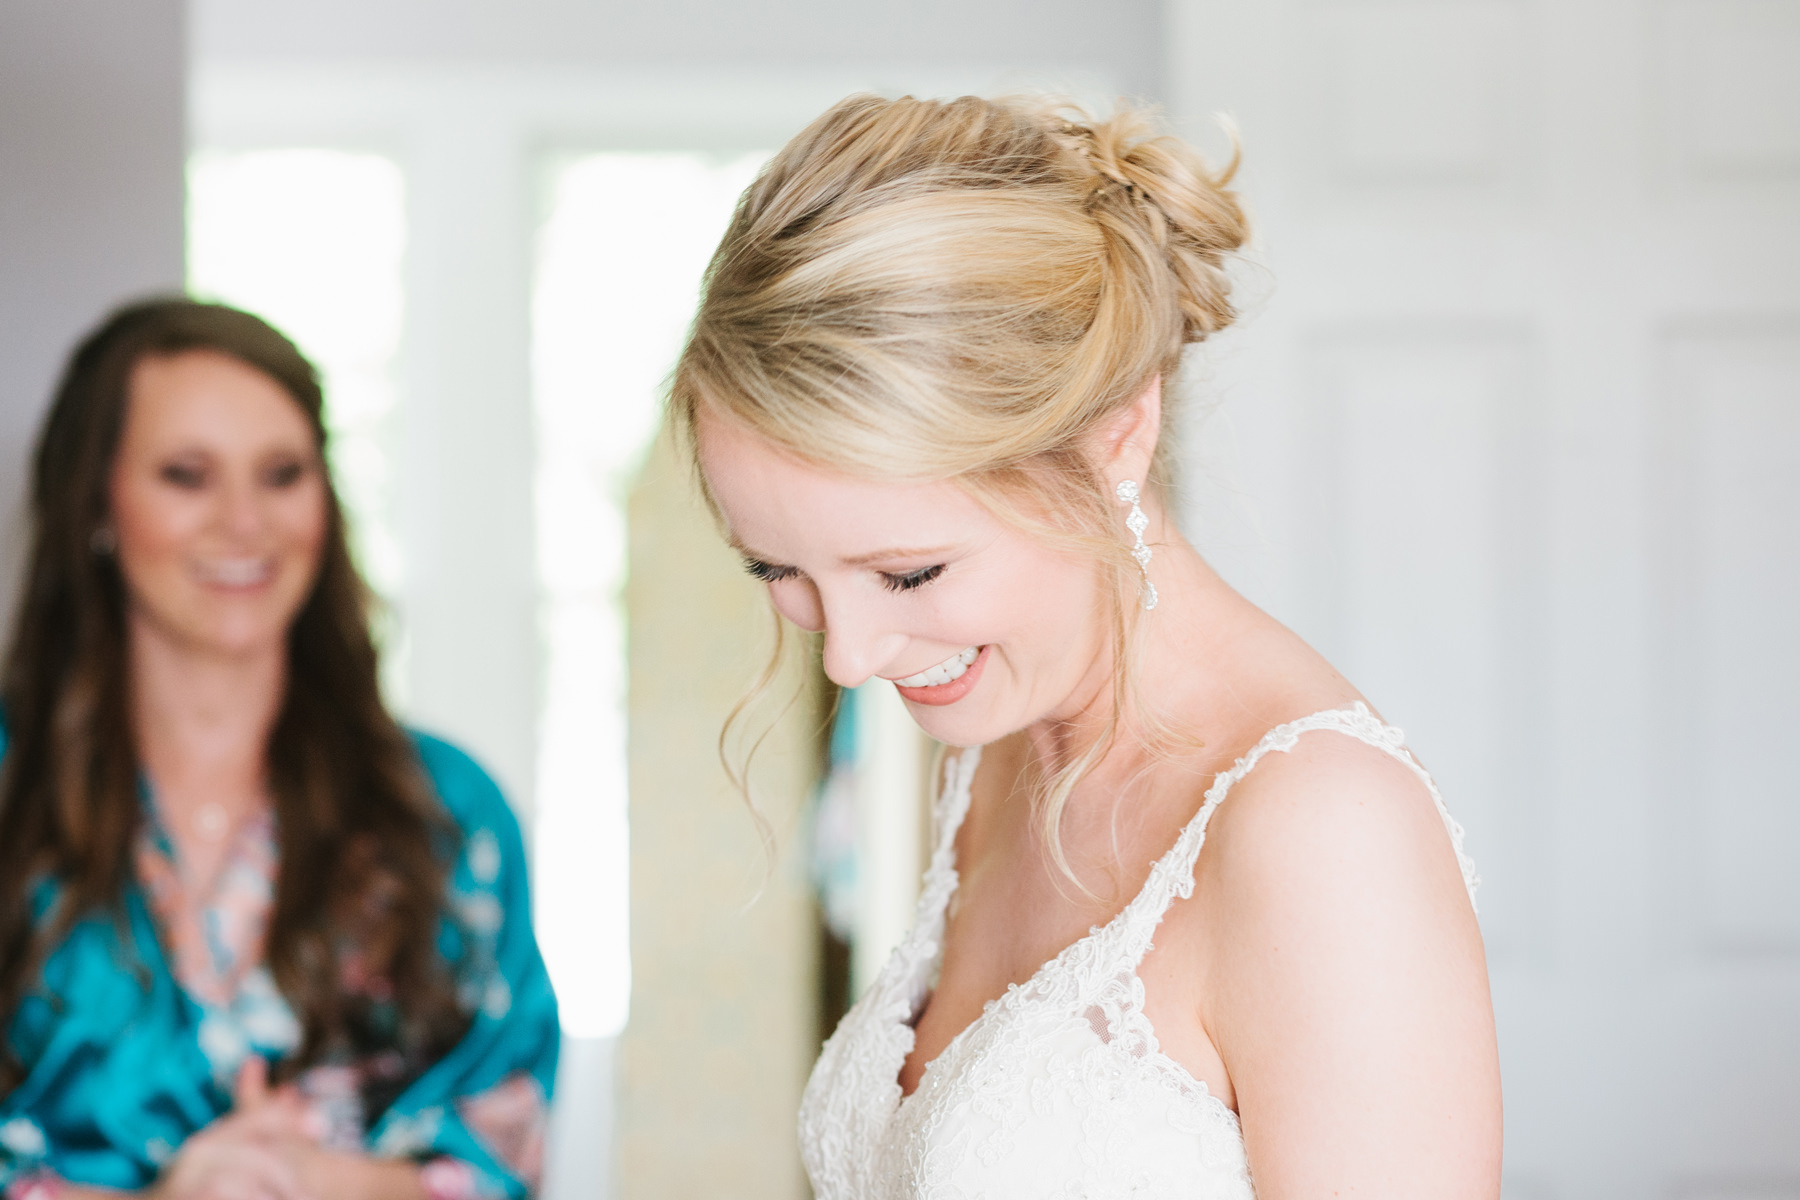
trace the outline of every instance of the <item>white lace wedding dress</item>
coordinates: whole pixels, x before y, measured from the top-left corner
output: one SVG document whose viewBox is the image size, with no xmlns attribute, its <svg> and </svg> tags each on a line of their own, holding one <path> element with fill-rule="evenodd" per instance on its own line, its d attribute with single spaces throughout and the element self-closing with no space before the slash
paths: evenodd
<svg viewBox="0 0 1800 1200">
<path fill-rule="evenodd" d="M 947 905 L 958 883 L 952 847 L 967 806 L 980 751 L 968 751 L 949 764 L 936 814 L 937 840 L 911 931 L 825 1046 L 804 1093 L 800 1121 L 801 1151 L 818 1200 L 1244 1200 L 1255 1195 L 1237 1115 L 1163 1052 L 1143 1011 L 1145 988 L 1136 971 L 1165 912 L 1176 896 L 1189 897 L 1207 822 L 1234 784 L 1271 751 L 1290 751 L 1303 733 L 1328 729 L 1363 741 L 1406 763 L 1426 784 L 1449 833 L 1472 901 L 1478 880 L 1435 784 L 1404 746 L 1404 734 L 1358 705 L 1322 712 L 1274 729 L 1210 787 L 1199 810 L 1126 908 L 994 1001 L 928 1067 L 916 1091 L 903 1099 L 898 1078 L 939 964 Z"/>
</svg>

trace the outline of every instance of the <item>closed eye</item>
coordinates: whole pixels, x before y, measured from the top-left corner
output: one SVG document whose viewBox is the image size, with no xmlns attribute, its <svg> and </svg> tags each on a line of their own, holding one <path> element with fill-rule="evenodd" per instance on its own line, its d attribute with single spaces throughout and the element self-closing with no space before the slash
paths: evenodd
<svg viewBox="0 0 1800 1200">
<path fill-rule="evenodd" d="M 792 579 L 800 573 L 796 567 L 772 564 L 761 560 L 745 557 L 744 564 L 746 571 L 761 582 L 770 583 Z"/>
<path fill-rule="evenodd" d="M 905 592 L 923 586 L 933 581 L 941 575 L 945 569 L 945 564 L 937 564 L 904 574 L 896 575 L 882 572 L 883 585 L 895 592 Z"/>
</svg>

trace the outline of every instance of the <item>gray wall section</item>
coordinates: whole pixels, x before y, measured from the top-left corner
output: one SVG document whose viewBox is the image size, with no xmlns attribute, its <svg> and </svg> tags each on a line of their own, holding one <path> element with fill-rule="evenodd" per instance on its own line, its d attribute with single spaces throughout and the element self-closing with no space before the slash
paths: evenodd
<svg viewBox="0 0 1800 1200">
<path fill-rule="evenodd" d="M 199 61 L 371 58 L 400 61 L 660 65 L 803 66 L 905 63 L 1099 67 L 1134 96 L 1162 96 L 1164 0 L 974 0 L 653 0 L 307 0 L 194 0 L 194 49 Z"/>
<path fill-rule="evenodd" d="M 73 341 L 105 311 L 127 296 L 177 287 L 183 280 L 186 32 L 183 0 L 0 0 L 0 623 L 9 629 L 24 538 L 21 517 L 29 449 L 57 372 Z"/>
</svg>

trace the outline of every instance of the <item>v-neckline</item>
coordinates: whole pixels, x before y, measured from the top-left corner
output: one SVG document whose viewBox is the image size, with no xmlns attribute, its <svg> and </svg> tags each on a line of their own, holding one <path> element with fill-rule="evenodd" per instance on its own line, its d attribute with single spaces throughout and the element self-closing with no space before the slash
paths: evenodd
<svg viewBox="0 0 1800 1200">
<path fill-rule="evenodd" d="M 1008 983 L 1004 991 L 983 1002 L 981 1011 L 958 1031 L 920 1071 L 915 1087 L 909 1092 L 901 1085 L 900 1107 L 924 1090 L 939 1064 L 952 1057 L 983 1024 L 1013 1002 L 1014 996 L 1031 994 L 1048 972 L 1079 952 L 1080 948 L 1107 937 L 1140 903 L 1170 863 L 1182 850 L 1192 828 L 1203 823 L 1224 796 L 1213 797 L 1221 779 L 1236 773 L 1236 766 L 1215 774 L 1196 813 L 1184 823 L 1173 842 L 1153 862 L 1138 892 L 1107 920 L 1092 927 L 1041 964 L 1023 981 Z M 968 764 L 960 781 L 963 790 L 953 823 L 941 834 L 945 860 L 940 869 L 949 884 L 932 918 L 936 928 L 933 952 L 912 963 L 906 980 L 915 986 L 919 971 L 941 968 L 947 939 L 949 906 L 960 889 L 961 879 L 955 856 L 955 842 L 970 805 L 973 779 L 982 747 L 975 747 L 975 760 Z M 917 1028 L 936 988 L 929 990 L 906 1027 L 908 1036 L 894 1072 L 896 1083 L 917 1043 Z M 934 861 L 929 870 L 938 871 L 941 865 Z"/>
<path fill-rule="evenodd" d="M 1003 992 L 983 1002 L 981 1011 L 958 1031 L 921 1070 L 915 1087 L 910 1093 L 901 1088 L 900 1105 L 904 1105 L 923 1090 L 936 1069 L 971 1037 L 976 1030 L 1003 1008 L 1014 995 L 1030 993 L 1049 970 L 1082 946 L 1100 938 L 1129 912 L 1137 900 L 1136 896 L 1104 924 L 1095 926 L 1043 963 L 1025 981 L 1008 983 Z M 917 1026 L 926 1008 L 921 1007 L 917 1016 L 907 1027 L 910 1037 L 895 1070 L 896 1081 L 917 1042 Z M 941 964 L 944 938 L 939 936 L 937 952 L 932 959 L 918 965 Z M 960 878 L 952 868 L 952 898 L 960 884 Z M 926 1007 L 935 992 L 927 992 Z"/>
<path fill-rule="evenodd" d="M 279 865 L 273 812 L 264 806 L 246 816 L 227 839 L 220 859 L 203 888 L 196 888 L 183 870 L 179 850 L 145 786 L 145 824 L 139 833 L 135 866 L 154 928 L 167 943 L 166 957 L 172 974 L 188 994 L 204 1005 L 228 1007 L 246 975 L 262 963 L 268 922 L 272 914 L 274 877 Z"/>
</svg>

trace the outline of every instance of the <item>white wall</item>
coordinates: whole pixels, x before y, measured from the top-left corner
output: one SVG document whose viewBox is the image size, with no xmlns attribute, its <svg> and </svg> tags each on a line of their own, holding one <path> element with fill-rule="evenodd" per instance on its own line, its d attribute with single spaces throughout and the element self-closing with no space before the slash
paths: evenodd
<svg viewBox="0 0 1800 1200">
<path fill-rule="evenodd" d="M 184 113 L 186 43 L 183 0 L 0 0 L 0 620 L 0 628 L 9 627 L 23 538 L 19 523 L 30 447 L 60 364 L 76 338 L 118 300 L 147 291 L 179 287 L 183 276 L 183 177 L 186 136 Z"/>
</svg>

